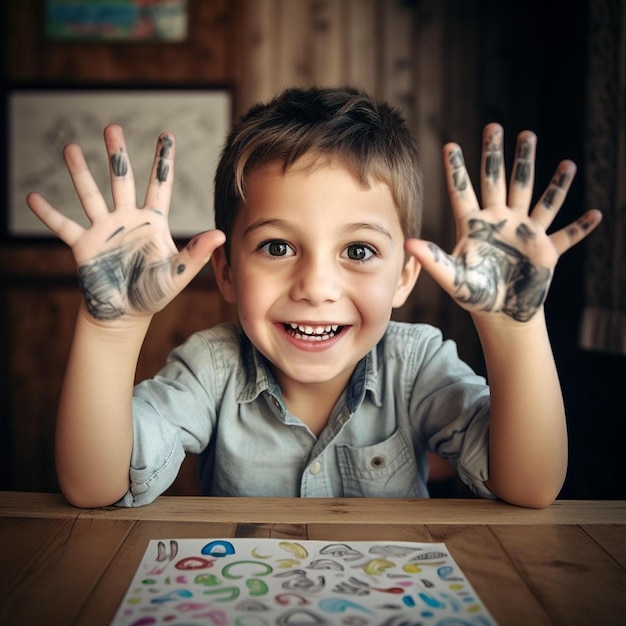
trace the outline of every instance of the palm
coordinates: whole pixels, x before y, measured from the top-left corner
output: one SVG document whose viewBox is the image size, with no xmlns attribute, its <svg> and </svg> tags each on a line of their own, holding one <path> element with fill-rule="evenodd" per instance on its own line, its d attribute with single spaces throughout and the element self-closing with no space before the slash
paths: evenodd
<svg viewBox="0 0 626 626">
<path fill-rule="evenodd" d="M 562 204 L 575 172 L 575 165 L 568 161 L 562 162 L 545 193 L 529 215 L 533 178 L 535 138 L 532 133 L 520 133 L 511 184 L 507 198 L 502 151 L 502 129 L 496 124 L 485 127 L 481 186 L 484 208 L 480 209 L 473 189 L 468 179 L 460 148 L 452 143 L 445 148 L 449 189 L 457 227 L 457 242 L 452 254 L 447 254 L 434 244 L 416 240 L 407 242 L 407 247 L 450 295 L 464 308 L 474 313 L 499 313 L 521 322 L 530 320 L 544 303 L 559 255 L 583 238 L 600 220 L 599 212 L 588 212 L 574 224 L 551 235 L 545 233 Z"/>
<path fill-rule="evenodd" d="M 505 207 L 501 209 L 486 209 L 467 219 L 462 230 L 464 231 L 451 256 L 446 261 L 454 265 L 453 297 L 468 310 L 502 312 L 519 321 L 528 321 L 544 301 L 556 262 L 557 256 L 545 232 L 536 232 L 529 220 L 516 220 L 509 209 Z"/>
<path fill-rule="evenodd" d="M 184 287 L 206 262 L 214 249 L 223 242 L 223 235 L 217 231 L 198 235 L 182 252 L 178 251 L 169 232 L 168 215 L 172 189 L 174 148 L 173 136 L 166 134 L 161 135 L 143 209 L 137 207 L 135 184 L 121 127 L 111 126 L 105 130 L 105 140 L 111 165 L 111 183 L 115 210 L 110 212 L 88 169 L 81 150 L 77 145 L 67 146 L 65 153 L 66 162 L 78 195 L 91 224 L 86 230 L 50 206 L 40 194 L 30 194 L 28 200 L 30 207 L 43 222 L 72 249 L 78 268 L 79 281 L 88 311 L 96 320 L 105 321 L 151 315 L 165 307 Z"/>
<path fill-rule="evenodd" d="M 168 230 L 167 221 L 163 215 L 153 214 L 146 216 L 146 209 L 138 209 L 134 212 L 122 216 L 114 214 L 92 227 L 72 248 L 78 265 L 79 282 L 88 309 L 95 319 L 114 319 L 122 315 L 151 314 L 161 309 L 179 292 L 172 278 L 176 272 L 175 266 L 177 250 Z M 92 257 L 89 252 L 97 252 Z"/>
</svg>

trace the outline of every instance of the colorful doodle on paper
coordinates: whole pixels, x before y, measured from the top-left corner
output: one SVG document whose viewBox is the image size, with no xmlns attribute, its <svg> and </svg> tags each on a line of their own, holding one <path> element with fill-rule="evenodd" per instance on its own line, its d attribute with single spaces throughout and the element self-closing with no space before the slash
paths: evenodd
<svg viewBox="0 0 626 626">
<path fill-rule="evenodd" d="M 222 626 L 313 626 L 334 625 L 357 626 L 491 626 L 496 624 L 443 543 L 367 542 L 332 543 L 308 540 L 294 541 L 261 539 L 168 539 L 151 541 L 111 626 L 203 625 Z"/>
</svg>

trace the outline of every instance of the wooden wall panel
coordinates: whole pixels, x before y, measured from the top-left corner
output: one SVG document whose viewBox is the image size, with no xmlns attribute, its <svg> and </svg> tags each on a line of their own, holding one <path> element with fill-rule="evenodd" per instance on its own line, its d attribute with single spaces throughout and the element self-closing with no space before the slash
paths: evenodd
<svg viewBox="0 0 626 626">
<path fill-rule="evenodd" d="M 429 195 L 425 222 L 427 235 L 440 240 L 445 199 L 439 155 L 448 80 L 444 39 L 449 16 L 437 0 L 424 0 L 420 3 L 392 0 L 190 0 L 190 38 L 182 44 L 50 42 L 42 38 L 42 3 L 35 0 L 9 0 L 5 5 L 5 42 L 8 78 L 13 81 L 82 84 L 86 82 L 138 85 L 142 83 L 215 83 L 232 85 L 237 115 L 259 100 L 266 100 L 287 86 L 354 84 L 403 109 L 420 135 Z M 10 348 L 3 358 L 6 369 L 7 410 L 3 411 L 6 458 L 13 458 L 9 481 L 14 488 L 51 489 L 56 485 L 51 467 L 52 433 L 58 394 L 78 298 L 74 265 L 69 251 L 62 244 L 18 245 L 0 246 L 1 276 L 7 281 L 2 293 L 9 307 L 4 313 Z M 209 272 L 153 321 L 137 370 L 137 379 L 152 375 L 171 349 L 196 329 L 234 318 L 234 313 L 220 302 Z M 436 287 L 424 276 L 411 300 L 394 316 L 398 319 L 434 321 L 441 319 L 445 301 Z M 195 477 L 192 469 L 186 469 L 173 492 L 195 492 Z M 39 361 L 40 347 L 45 344 L 49 357 Z"/>
<path fill-rule="evenodd" d="M 80 296 L 76 289 L 53 285 L 50 289 L 40 285 L 33 287 L 21 287 L 8 292 L 8 323 L 11 331 L 8 343 L 9 361 L 9 389 L 11 398 L 10 409 L 13 416 L 12 439 L 13 482 L 14 488 L 25 490 L 56 490 L 56 480 L 53 468 L 53 445 L 54 419 L 62 377 L 71 340 L 75 315 Z"/>
<path fill-rule="evenodd" d="M 77 42 L 62 42 L 46 40 L 43 36 L 43 0 L 8 0 L 2 5 L 5 16 L 5 43 L 7 63 L 7 77 L 11 80 L 74 82 L 165 83 L 211 82 L 222 83 L 229 78 L 229 39 L 231 26 L 232 4 L 225 0 L 190 0 L 189 35 L 187 42 L 171 44 L 136 42 L 127 43 Z"/>
<path fill-rule="evenodd" d="M 481 126 L 487 121 L 519 122 L 528 118 L 548 128 L 565 124 L 560 113 L 554 117 L 560 92 L 572 94 L 574 88 L 565 84 L 558 65 L 550 66 L 552 41 L 570 41 L 555 10 L 548 23 L 542 0 L 468 2 L 464 0 L 212 0 L 189 0 L 191 15 L 189 40 L 180 44 L 125 44 L 49 42 L 42 38 L 42 0 L 8 0 L 2 4 L 5 78 L 14 81 L 58 84 L 96 82 L 137 87 L 150 82 L 177 85 L 212 83 L 232 86 L 236 115 L 244 112 L 255 102 L 268 99 L 286 86 L 347 83 L 359 86 L 405 110 L 419 140 L 425 179 L 424 236 L 450 249 L 454 235 L 443 175 L 440 147 L 450 139 L 461 143 L 475 183 L 477 177 Z M 2 370 L 0 409 L 0 488 L 54 489 L 51 458 L 54 411 L 78 299 L 72 255 L 60 244 L 33 245 L 0 243 L 0 366 Z M 152 374 L 171 347 L 198 328 L 234 318 L 233 311 L 222 304 L 208 272 L 154 321 L 139 364 L 138 377 Z M 480 371 L 482 356 L 470 319 L 424 274 L 408 302 L 396 315 L 397 319 L 432 322 L 459 343 L 461 355 Z M 574 121 L 570 132 L 560 131 L 560 138 L 579 135 L 585 122 L 569 98 L 561 107 Z M 193 492 L 195 478 L 193 466 L 188 465 L 173 492 Z M 539 28 L 548 35 L 535 41 L 527 36 Z M 587 0 L 573 0 L 579 16 Z M 574 327 L 568 307 L 564 303 L 562 313 Z M 522 17 L 525 27 L 517 32 L 514 23 Z M 579 17 L 575 27 L 584 33 L 584 20 Z M 511 127 L 510 136 L 522 128 Z"/>
<path fill-rule="evenodd" d="M 0 421 L 1 488 L 36 490 L 56 490 L 53 463 L 53 435 L 56 406 L 80 294 L 76 285 L 75 268 L 70 251 L 59 243 L 36 244 L 11 242 L 0 245 L 0 301 L 3 305 L 2 318 L 2 397 Z M 36 0 L 9 0 L 3 4 L 3 42 L 5 53 L 5 78 L 14 83 L 85 84 L 92 82 L 134 86 L 149 83 L 180 85 L 199 84 L 229 84 L 233 79 L 232 61 L 234 3 L 224 0 L 190 0 L 189 38 L 186 42 L 178 44 L 71 42 L 51 42 L 42 37 L 43 2 Z M 138 365 L 137 376 L 141 378 L 154 373 L 171 348 L 197 329 L 235 318 L 221 301 L 209 272 L 205 272 L 185 293 L 155 319 Z M 186 470 L 181 476 L 181 484 L 173 487 L 180 492 L 195 492 L 194 474 Z"/>
<path fill-rule="evenodd" d="M 517 132 L 527 127 L 540 131 L 539 183 L 547 181 L 558 158 L 571 157 L 583 165 L 585 43 L 589 0 L 570 0 L 567 4 L 568 25 L 556 3 L 534 0 L 497 1 L 437 0 L 189 0 L 191 15 L 189 40 L 181 44 L 123 44 L 47 42 L 42 38 L 42 0 L 6 0 L 2 5 L 4 78 L 14 81 L 55 84 L 92 82 L 134 86 L 149 83 L 198 85 L 216 82 L 233 86 L 236 115 L 290 85 L 351 83 L 406 110 L 420 143 L 425 182 L 424 235 L 451 250 L 454 234 L 441 163 L 441 145 L 452 140 L 460 142 L 475 183 L 477 179 L 481 126 L 488 121 L 504 122 L 509 145 Z M 55 481 L 51 463 L 54 411 L 78 299 L 72 255 L 61 245 L 27 245 L 22 242 L 0 246 L 0 488 L 54 489 Z M 588 453 L 588 431 L 617 410 L 601 372 L 620 373 L 599 354 L 592 359 L 576 350 L 577 311 L 575 290 L 582 279 L 582 254 L 574 251 L 561 262 L 552 287 L 553 338 L 571 414 L 572 463 L 579 492 L 594 498 L 594 476 L 612 473 L 601 433 Z M 208 273 L 154 322 L 139 367 L 137 376 L 151 375 L 173 345 L 197 328 L 233 317 L 233 312 L 222 305 Z M 480 372 L 483 360 L 470 319 L 424 274 L 408 302 L 395 316 L 400 320 L 433 322 L 458 343 L 462 356 Z M 174 493 L 194 492 L 194 467 L 188 463 Z M 568 200 L 569 210 L 582 211 L 582 171 Z M 581 404 L 580 387 L 595 385 L 597 391 Z"/>
<path fill-rule="evenodd" d="M 378 58 L 376 42 L 379 42 L 378 19 L 378 0 L 348 0 L 346 4 L 347 22 L 347 30 L 345 37 L 347 49 L 345 61 L 347 81 L 358 87 L 362 88 L 369 92 L 374 93 L 377 85 L 377 70 Z"/>
<path fill-rule="evenodd" d="M 12 488 L 23 490 L 57 490 L 57 484 L 53 469 L 53 443 L 54 423 L 61 384 L 81 295 L 77 287 L 52 281 L 47 285 L 42 282 L 34 286 L 22 285 L 8 290 L 7 307 L 7 322 L 11 331 L 8 343 L 9 371 L 10 411 L 15 418 L 12 425 Z M 235 321 L 235 314 L 224 302 L 212 283 L 206 280 L 199 280 L 187 289 L 163 311 L 156 316 L 150 328 L 138 364 L 136 377 L 138 381 L 154 375 L 163 364 L 170 351 L 185 340 L 192 332 L 227 321 Z M 175 488 L 179 492 L 193 493 L 196 477 L 187 473 Z"/>
</svg>

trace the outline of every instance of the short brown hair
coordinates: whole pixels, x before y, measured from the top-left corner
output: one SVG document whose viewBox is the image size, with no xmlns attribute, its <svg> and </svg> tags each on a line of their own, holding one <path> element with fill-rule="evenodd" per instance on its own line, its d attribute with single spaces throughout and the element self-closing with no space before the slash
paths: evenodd
<svg viewBox="0 0 626 626">
<path fill-rule="evenodd" d="M 377 102 L 363 91 L 349 87 L 335 88 L 292 88 L 286 90 L 266 104 L 256 104 L 235 125 L 228 137 L 218 165 L 215 177 L 215 226 L 227 234 L 226 253 L 229 253 L 228 241 L 239 205 L 245 198 L 247 178 L 254 169 L 273 162 L 281 162 L 284 172 L 300 157 L 306 154 L 340 158 L 353 173 L 358 181 L 367 189 L 371 178 L 388 185 L 397 208 L 404 237 L 417 237 L 420 231 L 422 206 L 422 175 L 418 160 L 418 149 L 405 118 L 389 104 Z"/>
</svg>

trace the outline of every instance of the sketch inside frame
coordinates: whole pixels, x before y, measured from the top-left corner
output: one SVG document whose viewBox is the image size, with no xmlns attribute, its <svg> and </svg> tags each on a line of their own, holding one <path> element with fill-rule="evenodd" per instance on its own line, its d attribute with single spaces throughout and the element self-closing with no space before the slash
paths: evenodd
<svg viewBox="0 0 626 626">
<path fill-rule="evenodd" d="M 165 130 L 171 131 L 176 139 L 175 179 L 170 214 L 170 229 L 175 238 L 187 238 L 214 226 L 213 201 L 213 179 L 221 151 L 232 121 L 231 95 L 228 90 L 204 89 L 111 90 L 107 89 L 33 90 L 10 91 L 8 106 L 9 177 L 8 188 L 7 231 L 12 237 L 30 237 L 53 236 L 32 213 L 24 200 L 30 191 L 38 191 L 56 208 L 68 217 L 84 226 L 89 224 L 77 197 L 63 159 L 63 148 L 67 143 L 75 142 L 81 145 L 91 172 L 108 205 L 112 209 L 108 161 L 103 139 L 103 130 L 107 124 L 116 123 L 123 127 L 137 188 L 138 207 L 142 205 L 154 157 L 159 133 Z"/>
</svg>

